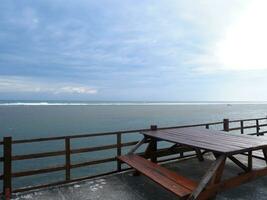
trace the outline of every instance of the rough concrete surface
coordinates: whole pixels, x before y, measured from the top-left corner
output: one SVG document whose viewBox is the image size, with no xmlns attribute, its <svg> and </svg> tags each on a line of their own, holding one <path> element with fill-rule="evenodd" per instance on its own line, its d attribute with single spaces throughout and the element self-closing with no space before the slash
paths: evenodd
<svg viewBox="0 0 267 200">
<path fill-rule="evenodd" d="M 132 176 L 131 173 L 123 173 L 105 177 L 64 186 L 45 189 L 19 194 L 13 197 L 13 200 L 29 200 L 33 199 L 40 200 L 161 200 L 165 199 L 172 200 L 177 200 L 178 198 L 144 176 Z M 263 200 L 267 199 L 267 176 L 266 176 L 227 191 L 218 194 L 216 199 L 221 200 L 229 200 L 233 199 L 238 200 Z M 214 159 L 211 155 L 207 155 L 204 162 L 199 162 L 196 158 L 165 164 L 166 167 L 195 180 L 199 180 Z M 230 177 L 243 171 L 230 161 L 228 161 L 223 175 L 224 178 Z M 253 160 L 255 167 L 265 166 L 266 165 L 263 161 Z M 245 157 L 241 158 L 245 160 Z"/>
</svg>

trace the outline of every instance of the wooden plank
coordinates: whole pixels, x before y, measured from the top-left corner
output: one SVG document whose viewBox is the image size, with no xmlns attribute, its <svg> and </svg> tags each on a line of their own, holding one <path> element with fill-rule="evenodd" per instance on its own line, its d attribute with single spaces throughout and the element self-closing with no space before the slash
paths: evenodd
<svg viewBox="0 0 267 200">
<path fill-rule="evenodd" d="M 238 186 L 242 184 L 253 180 L 254 179 L 267 175 L 267 168 L 262 168 L 264 169 L 253 170 L 247 173 L 239 174 L 241 175 L 225 180 L 221 181 L 221 182 L 210 187 L 206 188 L 206 190 L 201 193 L 199 197 L 199 200 L 205 200 L 209 198 L 211 193 L 218 192 L 225 191 L 225 190 Z"/>
<path fill-rule="evenodd" d="M 150 158 L 152 162 L 156 163 L 157 161 L 157 157 L 156 153 L 157 149 L 157 139 L 153 137 L 151 138 L 149 139 L 151 139 L 150 144 L 147 150 L 150 154 Z M 152 125 L 151 124 L 150 129 L 153 131 L 157 130 L 157 125 Z"/>
<path fill-rule="evenodd" d="M 13 140 L 12 142 L 13 144 L 26 143 L 40 142 L 49 141 L 64 140 L 66 136 L 58 136 L 54 137 L 49 137 L 39 138 L 29 139 Z M 94 137 L 104 136 L 111 135 L 116 135 L 118 131 L 115 131 L 113 132 L 93 133 L 83 134 L 76 135 L 78 134 L 67 136 L 73 139 L 75 138 Z M 223 122 L 219 121 L 221 122 L 214 122 L 202 124 L 197 124 L 189 125 L 177 126 L 169 127 L 157 128 L 161 130 L 165 129 L 178 128 L 197 127 L 206 126 L 206 124 L 212 125 L 216 125 L 223 124 Z M 137 129 L 133 130 L 121 130 L 118 132 L 120 132 L 124 134 L 142 132 L 149 131 L 149 129 Z M 244 121 L 250 121 L 257 120 L 254 118 L 252 119 L 241 119 Z M 241 120 L 232 120 L 228 122 L 238 122 Z M 266 120 L 266 118 L 256 118 L 259 120 Z M 0 145 L 3 145 L 3 141 L 0 141 Z"/>
<path fill-rule="evenodd" d="M 213 177 L 210 183 L 210 185 L 216 184 L 220 182 L 221 180 L 225 165 L 226 158 L 225 158 L 220 165 L 217 170 L 215 175 Z M 216 159 L 219 159 L 220 155 L 219 157 L 218 155 Z"/>
<path fill-rule="evenodd" d="M 262 140 L 256 139 L 251 136 L 243 136 L 245 135 L 240 136 L 225 134 L 219 131 L 210 130 L 203 128 L 185 128 L 183 129 L 170 129 L 166 130 L 150 131 L 144 132 L 144 134 L 156 137 L 165 140 L 191 146 L 222 153 L 234 154 L 239 153 L 245 152 L 251 150 L 257 150 L 267 146 L 267 139 Z M 223 143 L 220 141 L 224 141 Z"/>
<path fill-rule="evenodd" d="M 156 164 L 156 160 L 157 156 L 156 153 L 157 147 L 155 143 L 155 139 L 153 138 L 148 138 L 148 137 L 145 139 L 149 139 L 149 142 L 143 155 L 145 159 L 146 158 L 150 158 L 152 162 L 155 162 Z M 140 172 L 136 170 L 135 170 L 132 175 L 135 176 L 139 176 L 140 174 Z M 152 129 L 156 130 L 157 129 L 156 126 L 151 126 L 151 130 Z"/>
<path fill-rule="evenodd" d="M 194 137 L 198 136 L 207 137 L 211 139 L 212 140 L 218 140 L 222 139 L 225 141 L 226 141 L 231 144 L 238 144 L 243 145 L 239 147 L 243 147 L 246 145 L 252 145 L 252 146 L 256 145 L 256 146 L 260 145 L 264 143 L 265 145 L 267 142 L 267 140 L 263 140 L 265 141 L 263 142 L 257 138 L 251 136 L 239 135 L 230 134 L 226 134 L 220 131 L 209 130 L 198 128 L 190 128 L 187 130 L 183 129 L 169 130 L 165 130 L 168 132 L 181 135 L 181 134 L 189 136 L 190 135 Z"/>
<path fill-rule="evenodd" d="M 71 154 L 85 153 L 88 152 L 100 151 L 105 150 L 117 148 L 117 144 L 113 144 L 109 145 L 102 146 L 92 147 L 88 147 L 84 148 L 74 149 L 71 150 Z"/>
<path fill-rule="evenodd" d="M 156 154 L 157 156 L 158 157 L 162 157 L 171 155 L 181 153 L 179 154 L 186 152 L 195 151 L 192 148 L 184 146 L 176 146 L 178 147 L 166 148 L 157 150 Z M 148 158 L 147 156 L 146 158 Z"/>
<path fill-rule="evenodd" d="M 246 172 L 250 171 L 249 170 L 249 168 L 237 159 L 233 156 L 228 156 L 229 159 L 242 169 Z"/>
<path fill-rule="evenodd" d="M 154 137 L 160 138 L 171 142 L 175 142 L 181 144 L 208 150 L 220 152 L 225 153 L 225 152 L 238 151 L 242 150 L 243 148 L 238 147 L 234 146 L 230 146 L 226 144 L 220 143 L 220 145 L 218 145 L 218 142 L 215 142 L 209 139 L 204 138 L 197 135 L 197 134 L 191 137 L 187 136 L 183 134 L 181 135 L 170 133 L 165 131 L 164 133 L 153 133 Z"/>
<path fill-rule="evenodd" d="M 3 169 L 3 192 L 6 198 L 9 199 L 12 192 L 12 137 L 4 137 L 3 143 L 4 141 L 3 150 L 4 161 L 3 166 L 4 164 Z"/>
<path fill-rule="evenodd" d="M 202 154 L 200 149 L 199 148 L 195 148 L 196 153 L 199 161 L 201 162 L 204 161 L 204 158 Z"/>
<path fill-rule="evenodd" d="M 46 173 L 50 173 L 52 172 L 65 170 L 66 166 L 64 165 L 59 166 L 53 167 L 41 169 L 30 170 L 28 171 L 14 172 L 12 175 L 12 177 L 17 177 L 30 176 L 40 174 Z"/>
<path fill-rule="evenodd" d="M 264 160 L 265 162 L 265 159 L 263 153 L 259 151 L 252 151 L 252 158 L 261 159 L 259 160 Z M 248 153 L 242 153 L 242 155 L 248 156 Z"/>
<path fill-rule="evenodd" d="M 241 134 L 244 134 L 244 121 L 242 119 L 240 122 L 240 128 Z"/>
<path fill-rule="evenodd" d="M 71 138 L 67 137 L 65 139 L 65 153 L 66 151 L 65 158 L 65 179 L 66 181 L 70 180 L 70 173 L 71 159 L 70 154 L 71 156 L 70 151 L 71 151 L 70 144 L 70 139 Z"/>
<path fill-rule="evenodd" d="M 206 187 L 211 180 L 213 176 L 214 176 L 216 172 L 221 166 L 222 165 L 224 165 L 226 157 L 225 155 L 222 155 L 215 160 L 217 161 L 214 161 L 199 183 L 199 184 L 196 188 L 192 193 L 188 199 L 189 200 L 194 200 L 198 199 L 199 196 Z"/>
<path fill-rule="evenodd" d="M 243 129 L 248 129 L 257 128 L 257 126 L 255 125 L 251 125 L 249 126 L 243 126 Z M 235 127 L 233 128 L 229 128 L 229 131 L 238 130 L 242 129 L 240 128 L 242 127 Z M 259 127 L 266 126 L 264 123 L 263 125 L 259 125 Z"/>
<path fill-rule="evenodd" d="M 216 171 L 215 175 L 213 176 L 212 180 L 211 180 L 209 185 L 211 185 L 211 186 L 220 182 L 222 178 L 223 173 L 225 165 L 226 157 L 224 160 Z M 215 199 L 217 194 L 216 192 L 212 194 L 211 195 L 209 199 Z M 219 156 L 218 154 L 216 158 L 219 158 Z"/>
<path fill-rule="evenodd" d="M 22 155 L 16 155 L 12 156 L 12 161 L 21 160 L 34 159 L 38 158 L 51 157 L 58 156 L 62 156 L 66 154 L 66 151 L 64 150 L 60 151 L 58 151 L 48 152 L 38 153 Z M 73 154 L 83 153 L 97 151 L 112 149 L 117 147 L 117 144 L 113 144 L 111 145 L 102 146 L 96 147 L 92 147 L 75 149 L 71 149 L 70 153 Z M 132 142 L 122 143 L 121 146 L 123 147 L 136 145 L 138 142 L 139 141 L 136 141 Z M 5 158 L 0 158 L 0 162 L 2 162 L 4 159 Z"/>
<path fill-rule="evenodd" d="M 223 122 L 223 130 L 227 132 L 229 131 L 229 119 L 224 119 Z"/>
<path fill-rule="evenodd" d="M 116 158 L 115 158 L 111 157 L 113 158 L 107 158 L 98 160 L 94 160 L 80 163 L 76 163 L 71 165 L 71 168 L 77 168 L 86 166 L 99 164 L 108 162 L 112 162 L 116 161 Z"/>
<path fill-rule="evenodd" d="M 104 150 L 113 149 L 118 147 L 118 144 L 112 144 L 110 145 L 101 146 L 93 147 L 81 148 L 77 149 L 73 149 L 71 150 L 71 154 L 85 153 L 88 152 L 100 151 Z M 136 145 L 139 141 L 135 141 L 131 142 L 121 143 L 121 147 L 124 147 Z"/>
<path fill-rule="evenodd" d="M 140 146 L 146 142 L 146 137 L 145 137 L 137 143 L 128 153 L 129 154 L 133 154 Z"/>
<path fill-rule="evenodd" d="M 121 140 L 121 133 L 118 133 L 117 136 L 117 157 L 121 156 L 121 145 L 122 147 Z M 117 170 L 120 171 L 121 171 L 121 163 L 118 159 L 117 161 Z"/>
<path fill-rule="evenodd" d="M 252 151 L 249 151 L 248 154 L 248 170 L 251 171 L 252 169 L 252 164 L 253 166 L 252 160 L 253 162 L 252 155 Z"/>
<path fill-rule="evenodd" d="M 259 121 L 260 120 L 256 119 L 256 132 L 258 137 L 259 135 L 260 128 L 259 125 Z"/>
<path fill-rule="evenodd" d="M 263 138 L 262 139 L 262 140 L 258 140 L 257 138 L 247 135 L 228 134 L 225 133 L 221 131 L 215 130 L 210 130 L 212 129 L 208 130 L 203 128 L 187 128 L 188 130 L 193 129 L 195 130 L 193 131 L 198 131 L 199 133 L 201 132 L 206 134 L 219 135 L 224 136 L 226 138 L 237 138 L 235 139 L 243 141 L 254 142 L 256 144 L 262 143 L 263 140 L 263 143 L 266 143 L 267 141 L 267 139 Z M 178 131 L 183 130 L 185 129 L 167 129 L 170 130 L 174 130 Z"/>
<path fill-rule="evenodd" d="M 262 150 L 266 164 L 267 164 L 267 149 L 265 148 L 266 149 L 262 149 Z"/>
<path fill-rule="evenodd" d="M 244 121 L 255 121 L 256 119 L 261 120 L 266 120 L 267 118 L 265 117 L 261 117 L 263 118 L 253 118 L 245 119 L 241 119 Z M 232 121 L 228 121 L 231 122 L 239 122 L 240 120 L 230 120 Z"/>
<path fill-rule="evenodd" d="M 154 137 L 160 138 L 164 140 L 168 140 L 169 141 L 174 142 L 185 145 L 191 146 L 195 146 L 201 148 L 209 148 L 213 149 L 216 148 L 217 150 L 226 151 L 228 150 L 229 146 L 228 146 L 224 148 L 221 146 L 217 147 L 219 146 L 217 144 L 213 144 L 208 141 L 195 135 L 194 137 L 190 137 L 186 135 L 180 134 L 180 135 L 165 131 L 164 133 L 153 133 Z M 203 141 L 200 141 L 201 140 Z"/>
<path fill-rule="evenodd" d="M 189 196 L 192 191 L 196 186 L 195 182 L 169 170 L 155 163 L 153 163 L 139 156 L 135 155 L 126 155 L 128 156 L 123 156 L 119 157 L 120 160 L 126 163 L 154 181 L 175 194 L 180 197 L 184 198 L 188 196 Z"/>
<path fill-rule="evenodd" d="M 50 152 L 36 153 L 32 154 L 20 155 L 16 155 L 12 156 L 12 159 L 13 161 L 18 160 L 22 160 L 33 159 L 40 158 L 49 157 L 58 156 L 62 156 L 66 154 L 65 150 L 61 151 L 56 151 Z"/>
<path fill-rule="evenodd" d="M 156 163 L 157 161 L 157 157 L 156 153 L 157 149 L 157 139 L 153 138 L 151 140 L 151 144 L 150 149 L 151 147 L 150 151 L 152 152 L 150 157 L 152 162 Z"/>
</svg>

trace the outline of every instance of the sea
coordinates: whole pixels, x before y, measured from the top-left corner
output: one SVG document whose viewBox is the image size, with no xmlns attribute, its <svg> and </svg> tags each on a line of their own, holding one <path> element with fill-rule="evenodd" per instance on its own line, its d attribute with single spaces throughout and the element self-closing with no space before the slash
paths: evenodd
<svg viewBox="0 0 267 200">
<path fill-rule="evenodd" d="M 0 103 L 0 142 L 4 136 L 12 136 L 13 140 L 20 139 L 40 138 L 45 137 L 95 133 L 102 132 L 149 128 L 151 124 L 162 127 L 202 123 L 222 121 L 225 118 L 232 119 L 259 118 L 267 116 L 267 102 L 255 102 L 205 101 L 195 102 L 191 101 L 179 102 L 111 102 L 71 101 L 10 101 L 2 100 Z M 17 144 L 13 145 L 13 155 L 18 155 L 41 152 L 63 150 L 64 146 L 63 141 L 31 143 L 29 144 Z M 13 161 L 13 172 L 44 168 L 64 164 L 64 156 L 44 158 L 21 161 Z M 13 178 L 13 187 L 16 188 L 47 183 L 53 181 L 59 181 L 64 180 L 64 171 L 40 175 L 17 178 Z M 116 139 L 113 135 L 99 138 L 85 138 L 72 140 L 70 148 L 90 147 L 116 143 Z M 82 177 L 105 172 L 116 169 L 116 162 L 94 166 L 72 169 L 72 178 Z M 71 162 L 76 163 L 116 156 L 116 149 L 96 152 L 71 155 Z M 123 136 L 123 142 L 136 140 L 140 137 L 136 134 L 135 136 Z M 0 157 L 3 156 L 3 149 L 0 145 Z M 0 174 L 2 174 L 3 168 L 2 163 L 0 163 Z M 128 148 L 125 148 L 123 153 L 127 152 Z M 0 180 L 0 189 L 2 183 Z"/>
</svg>

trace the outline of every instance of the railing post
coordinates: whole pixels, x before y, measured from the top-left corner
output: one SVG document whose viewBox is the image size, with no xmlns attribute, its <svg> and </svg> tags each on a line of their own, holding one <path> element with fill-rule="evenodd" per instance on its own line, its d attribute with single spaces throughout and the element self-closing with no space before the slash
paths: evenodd
<svg viewBox="0 0 267 200">
<path fill-rule="evenodd" d="M 261 135 L 259 133 L 260 129 L 259 125 L 259 121 L 260 120 L 256 119 L 256 130 L 257 136 Z"/>
<path fill-rule="evenodd" d="M 242 119 L 240 122 L 240 128 L 241 134 L 244 134 L 244 121 Z"/>
<path fill-rule="evenodd" d="M 11 198 L 12 188 L 12 137 L 4 137 L 3 142 L 3 150 L 4 156 L 3 154 L 4 160 L 4 168 L 3 175 L 4 173 L 3 182 L 3 189 L 4 195 L 6 200 L 8 200 Z"/>
<path fill-rule="evenodd" d="M 117 156 L 121 156 L 121 145 L 122 147 L 121 140 L 121 133 L 117 133 Z M 117 158 L 117 171 L 121 171 L 121 163 Z"/>
<path fill-rule="evenodd" d="M 157 140 L 155 138 L 151 138 L 151 153 L 152 151 L 151 156 L 151 161 L 155 163 L 157 162 L 157 154 L 156 156 L 157 150 Z M 157 125 L 152 125 L 151 124 L 150 129 L 153 131 L 157 130 Z"/>
<path fill-rule="evenodd" d="M 229 119 L 224 119 L 223 122 L 223 130 L 227 132 L 229 132 Z"/>
<path fill-rule="evenodd" d="M 65 152 L 66 150 L 65 157 L 65 180 L 68 181 L 69 181 L 71 177 L 70 173 L 71 163 L 70 144 L 70 137 L 66 137 L 65 140 Z"/>
</svg>

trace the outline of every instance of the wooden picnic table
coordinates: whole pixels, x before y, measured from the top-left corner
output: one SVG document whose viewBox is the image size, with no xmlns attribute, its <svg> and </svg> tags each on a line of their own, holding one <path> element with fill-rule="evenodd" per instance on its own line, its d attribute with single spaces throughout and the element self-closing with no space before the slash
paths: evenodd
<svg viewBox="0 0 267 200">
<path fill-rule="evenodd" d="M 267 175 L 267 167 L 260 169 L 253 169 L 253 159 L 252 152 L 258 150 L 262 151 L 267 164 L 267 140 L 262 137 L 232 134 L 220 131 L 202 128 L 184 128 L 162 129 L 158 129 L 154 126 L 150 131 L 141 132 L 145 137 L 126 155 L 119 157 L 118 159 L 126 163 L 170 191 L 174 193 L 181 198 L 191 200 L 196 199 L 200 200 L 209 199 L 216 196 L 217 192 L 225 190 L 249 181 L 254 178 Z M 200 161 L 204 161 L 203 154 L 203 150 L 206 152 L 212 152 L 215 157 L 216 158 L 200 181 L 196 182 L 168 169 L 156 164 L 157 160 L 156 155 L 158 141 L 166 141 L 175 144 L 170 148 L 177 147 L 188 147 L 195 151 Z M 225 166 L 225 162 L 228 157 L 232 161 L 245 172 L 226 180 L 222 180 L 223 171 Z M 145 152 L 145 158 L 139 156 L 134 153 L 140 146 L 147 142 L 149 143 Z M 242 154 L 248 157 L 247 163 L 243 163 L 235 156 L 238 154 Z M 148 156 L 151 161 L 147 160 Z"/>
</svg>

